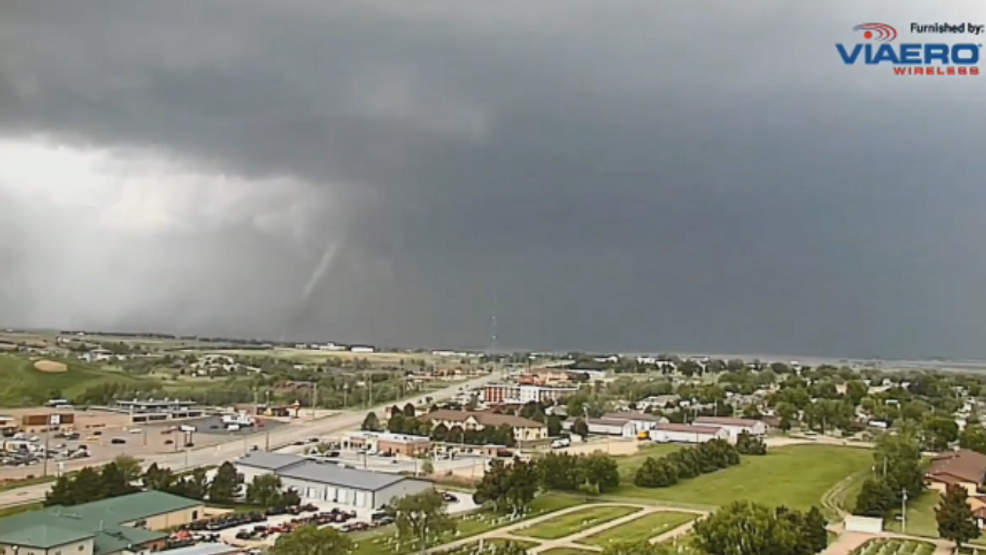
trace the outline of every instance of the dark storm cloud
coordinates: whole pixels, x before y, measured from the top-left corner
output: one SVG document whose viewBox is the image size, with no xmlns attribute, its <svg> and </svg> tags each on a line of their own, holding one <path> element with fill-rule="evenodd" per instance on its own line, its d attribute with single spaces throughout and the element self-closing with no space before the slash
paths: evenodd
<svg viewBox="0 0 986 555">
<path fill-rule="evenodd" d="M 249 223 L 249 209 L 228 224 L 134 241 L 100 236 L 130 247 L 129 262 L 116 275 L 93 267 L 84 280 L 116 280 L 125 300 L 108 309 L 94 284 L 54 306 L 40 295 L 10 295 L 22 263 L 0 273 L 0 300 L 24 321 L 66 326 L 58 308 L 71 301 L 75 325 L 123 325 L 191 331 L 455 346 L 483 346 L 491 311 L 498 313 L 500 344 L 515 347 L 903 355 L 940 354 L 981 355 L 977 333 L 984 312 L 982 192 L 973 184 L 986 165 L 978 154 L 981 85 L 974 79 L 905 79 L 840 64 L 832 43 L 852 40 L 851 26 L 861 20 L 886 20 L 903 28 L 911 19 L 974 20 L 973 3 L 934 10 L 900 3 L 800 6 L 778 3 L 571 2 L 277 2 L 4 2 L 0 15 L 0 135 L 15 139 L 38 133 L 76 147 L 141 147 L 196 168 L 255 181 L 289 175 L 314 187 L 283 196 L 325 210 L 303 220 L 298 239 L 274 236 Z M 300 293 L 329 243 L 339 243 L 338 252 L 308 303 Z M 46 276 L 45 285 L 56 289 L 79 276 Z M 57 235 L 33 232 L 30 241 L 57 244 Z M 12 246 L 10 256 L 30 256 Z"/>
</svg>

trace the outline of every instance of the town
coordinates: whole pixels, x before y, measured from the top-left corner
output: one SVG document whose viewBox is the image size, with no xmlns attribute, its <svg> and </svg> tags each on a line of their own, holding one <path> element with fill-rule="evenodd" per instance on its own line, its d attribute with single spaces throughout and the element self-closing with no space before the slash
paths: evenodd
<svg viewBox="0 0 986 555">
<path fill-rule="evenodd" d="M 732 528 L 761 529 L 759 553 L 925 554 L 986 548 L 986 495 L 986 428 L 982 425 L 986 380 L 982 374 L 860 361 L 825 364 L 667 355 L 640 356 L 532 353 L 501 355 L 445 351 L 389 352 L 362 345 L 359 351 L 321 345 L 272 345 L 240 350 L 210 343 L 156 345 L 133 338 L 57 335 L 49 338 L 8 332 L 0 365 L 19 380 L 0 392 L 15 405 L 2 410 L 3 457 L 0 461 L 0 545 L 19 553 L 44 553 L 210 555 L 241 553 L 302 554 L 318 545 L 332 554 L 549 554 L 553 555 L 636 554 L 733 555 Z"/>
</svg>

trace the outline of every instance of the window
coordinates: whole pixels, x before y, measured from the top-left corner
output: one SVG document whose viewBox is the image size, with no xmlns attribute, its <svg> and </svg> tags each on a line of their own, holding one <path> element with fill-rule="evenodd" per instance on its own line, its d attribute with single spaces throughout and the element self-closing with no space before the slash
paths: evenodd
<svg viewBox="0 0 986 555">
<path fill-rule="evenodd" d="M 84 551 L 85 547 L 84 545 L 79 545 L 78 547 L 78 551 Z"/>
</svg>

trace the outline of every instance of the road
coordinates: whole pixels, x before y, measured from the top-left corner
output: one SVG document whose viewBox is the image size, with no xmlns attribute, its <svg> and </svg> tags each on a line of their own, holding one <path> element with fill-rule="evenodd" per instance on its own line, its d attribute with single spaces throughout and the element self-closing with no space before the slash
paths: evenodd
<svg viewBox="0 0 986 555">
<path fill-rule="evenodd" d="M 297 421 L 269 432 L 271 450 L 276 449 L 310 437 L 332 434 L 359 427 L 369 410 L 343 412 L 333 416 L 317 420 Z M 244 438 L 238 438 L 231 441 L 206 447 L 173 453 L 141 456 L 146 466 L 153 463 L 180 471 L 184 469 L 208 465 L 217 465 L 240 456 L 244 450 Z M 463 389 L 475 388 L 504 378 L 500 371 L 488 375 L 407 399 L 400 402 L 424 403 L 427 396 L 436 400 L 444 400 L 455 396 Z M 50 482 L 0 492 L 0 508 L 42 501 L 50 486 Z M 82 460 L 64 467 L 66 471 L 93 465 L 92 461 Z M 264 435 L 257 434 L 248 439 L 250 443 L 256 444 L 258 436 L 262 442 L 266 440 Z M 379 412 L 394 403 L 369 409 Z"/>
</svg>

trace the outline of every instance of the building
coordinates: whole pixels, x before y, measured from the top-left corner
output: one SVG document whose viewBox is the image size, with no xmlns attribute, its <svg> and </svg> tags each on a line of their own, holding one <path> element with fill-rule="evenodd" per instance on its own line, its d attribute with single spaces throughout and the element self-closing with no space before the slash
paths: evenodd
<svg viewBox="0 0 986 555">
<path fill-rule="evenodd" d="M 551 386 L 531 384 L 503 383 L 485 385 L 483 392 L 483 400 L 487 403 L 493 404 L 514 403 L 525 404 L 529 402 L 556 402 L 578 392 L 577 386 Z"/>
<path fill-rule="evenodd" d="M 925 481 L 928 488 L 943 493 L 948 485 L 959 485 L 966 489 L 970 496 L 979 495 L 978 490 L 983 487 L 986 474 L 986 455 L 970 450 L 963 449 L 957 451 L 940 454 L 933 459 L 925 475 Z"/>
<path fill-rule="evenodd" d="M 962 449 L 957 451 L 940 454 L 933 459 L 925 475 L 925 485 L 930 489 L 943 494 L 949 485 L 957 485 L 962 487 L 968 492 L 967 502 L 972 510 L 980 529 L 986 528 L 986 496 L 979 492 L 984 485 L 984 476 L 986 476 L 986 455 L 967 449 Z"/>
<path fill-rule="evenodd" d="M 660 443 L 689 443 L 693 444 L 704 443 L 716 439 L 729 440 L 729 431 L 723 428 L 715 428 L 708 426 L 699 426 L 684 424 L 676 424 L 668 423 L 666 424 L 658 424 L 649 432 L 651 440 Z"/>
<path fill-rule="evenodd" d="M 144 554 L 160 550 L 168 536 L 163 530 L 198 520 L 203 514 L 204 505 L 202 501 L 188 499 L 156 491 L 146 491 L 70 507 L 57 506 L 0 519 L 0 553 L 24 555 L 87 555 Z"/>
<path fill-rule="evenodd" d="M 566 371 L 566 372 L 573 381 L 579 381 L 581 375 L 586 376 L 588 382 L 603 381 L 607 376 L 607 371 L 598 369 L 583 369 L 573 368 Z"/>
<path fill-rule="evenodd" d="M 178 548 L 160 551 L 155 555 L 232 555 L 241 553 L 243 549 L 223 543 L 200 543 L 194 545 Z"/>
<path fill-rule="evenodd" d="M 585 420 L 590 435 L 605 435 L 625 437 L 635 437 L 636 433 L 633 424 L 627 420 L 617 419 L 600 418 L 596 419 L 592 418 Z"/>
<path fill-rule="evenodd" d="M 729 432 L 730 439 L 735 441 L 740 434 L 744 432 L 754 436 L 762 436 L 766 434 L 768 430 L 768 426 L 763 422 L 759 420 L 743 418 L 711 417 L 700 416 L 694 420 L 693 425 L 706 427 L 723 428 Z"/>
<path fill-rule="evenodd" d="M 604 414 L 603 419 L 620 421 L 628 423 L 632 425 L 632 432 L 628 437 L 635 436 L 641 432 L 646 432 L 652 430 L 659 424 L 664 424 L 669 423 L 669 419 L 665 417 L 639 412 L 627 411 L 625 412 L 616 412 Z"/>
<path fill-rule="evenodd" d="M 428 437 L 380 432 L 359 431 L 346 434 L 342 442 L 344 448 L 354 448 L 406 456 L 415 456 L 427 453 L 431 450 L 431 442 Z"/>
<path fill-rule="evenodd" d="M 127 400 L 116 400 L 113 406 L 102 408 L 113 412 L 130 414 L 133 422 L 146 422 L 173 419 L 202 417 L 205 413 L 204 409 L 192 401 L 185 401 L 177 399 L 151 399 L 141 400 L 137 399 Z"/>
<path fill-rule="evenodd" d="M 235 466 L 248 483 L 257 475 L 274 474 L 280 477 L 284 487 L 296 490 L 302 499 L 327 501 L 356 508 L 374 509 L 379 508 L 400 497 L 425 491 L 434 487 L 430 481 L 402 476 L 343 467 L 333 462 L 320 462 L 295 455 L 278 453 L 252 452 L 236 461 Z"/>
<path fill-rule="evenodd" d="M 465 430 L 481 430 L 487 427 L 509 425 L 513 430 L 515 441 L 536 441 L 548 439 L 547 428 L 544 424 L 523 417 L 479 411 L 459 411 L 442 409 L 421 415 L 417 419 L 431 422 L 432 427 L 442 424 L 449 428 L 460 427 Z"/>
</svg>

